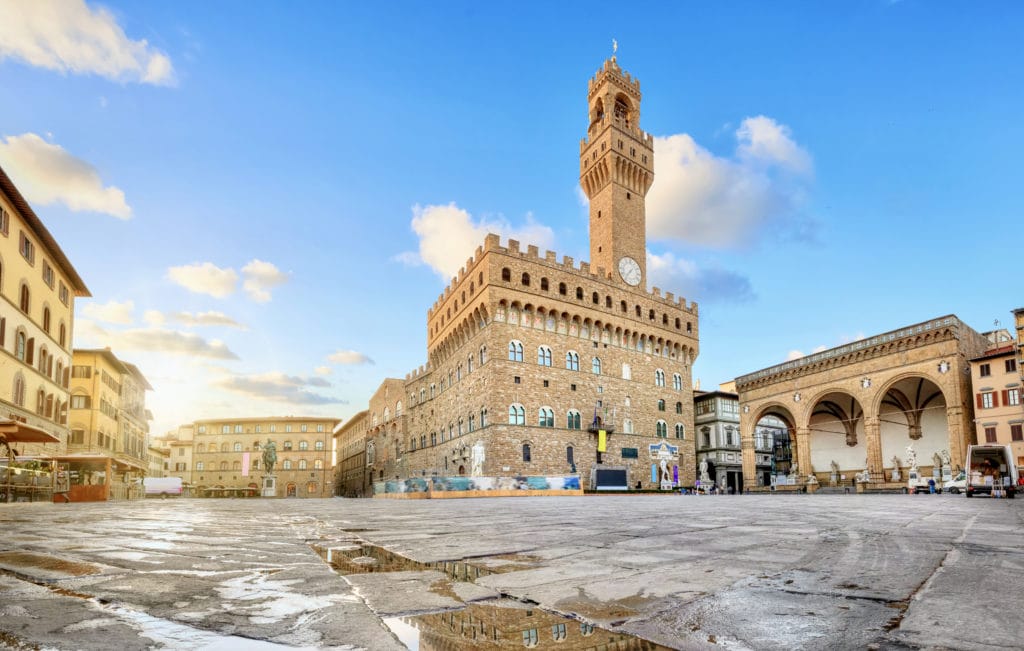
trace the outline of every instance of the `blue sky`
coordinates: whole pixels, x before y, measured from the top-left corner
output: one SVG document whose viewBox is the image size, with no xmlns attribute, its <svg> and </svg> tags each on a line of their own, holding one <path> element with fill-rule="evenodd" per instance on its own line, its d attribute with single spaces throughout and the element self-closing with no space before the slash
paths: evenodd
<svg viewBox="0 0 1024 651">
<path fill-rule="evenodd" d="M 425 361 L 425 311 L 486 230 L 499 230 L 580 260 L 588 257 L 587 211 L 578 191 L 578 143 L 587 125 L 586 84 L 618 40 L 618 62 L 643 82 L 642 128 L 656 136 L 656 180 L 648 199 L 648 245 L 655 285 L 700 302 L 701 353 L 693 373 L 706 387 L 804 353 L 953 312 L 981 331 L 1020 305 L 1019 239 L 1022 64 L 1019 42 L 1024 8 L 1012 2 L 688 3 L 446 3 L 40 2 L 0 2 L 0 163 L 28 197 L 93 292 L 77 305 L 75 346 L 110 346 L 151 379 L 155 434 L 198 418 L 243 414 L 352 416 L 385 376 L 401 376 Z"/>
</svg>

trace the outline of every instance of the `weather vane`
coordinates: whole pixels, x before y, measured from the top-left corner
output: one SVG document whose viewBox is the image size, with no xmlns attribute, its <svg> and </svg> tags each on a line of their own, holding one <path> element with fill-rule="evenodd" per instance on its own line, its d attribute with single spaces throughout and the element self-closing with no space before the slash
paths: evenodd
<svg viewBox="0 0 1024 651">
<path fill-rule="evenodd" d="M 617 53 L 618 45 L 617 40 L 613 38 L 612 40 L 613 48 L 613 56 Z"/>
</svg>

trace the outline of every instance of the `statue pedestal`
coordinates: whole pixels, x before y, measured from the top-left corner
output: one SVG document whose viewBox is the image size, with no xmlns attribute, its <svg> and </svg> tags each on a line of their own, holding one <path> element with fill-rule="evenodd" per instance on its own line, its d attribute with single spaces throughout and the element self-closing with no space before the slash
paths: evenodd
<svg viewBox="0 0 1024 651">
<path fill-rule="evenodd" d="M 263 477 L 263 484 L 261 494 L 262 497 L 276 497 L 276 476 L 272 475 Z"/>
<path fill-rule="evenodd" d="M 899 469 L 894 468 L 891 473 L 891 481 L 893 482 L 897 482 L 901 480 L 901 475 Z"/>
</svg>

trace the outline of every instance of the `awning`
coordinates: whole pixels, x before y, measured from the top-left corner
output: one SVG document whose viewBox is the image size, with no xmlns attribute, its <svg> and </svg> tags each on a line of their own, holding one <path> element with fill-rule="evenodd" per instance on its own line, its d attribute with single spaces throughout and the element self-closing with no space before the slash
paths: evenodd
<svg viewBox="0 0 1024 651">
<path fill-rule="evenodd" d="M 61 438 L 45 430 L 6 418 L 0 418 L 0 439 L 6 440 L 7 443 L 59 443 Z"/>
</svg>

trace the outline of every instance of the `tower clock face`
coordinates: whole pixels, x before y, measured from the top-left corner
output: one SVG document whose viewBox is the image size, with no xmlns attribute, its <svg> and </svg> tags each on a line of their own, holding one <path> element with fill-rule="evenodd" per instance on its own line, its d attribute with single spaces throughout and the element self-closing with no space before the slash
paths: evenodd
<svg viewBox="0 0 1024 651">
<path fill-rule="evenodd" d="M 640 283 L 642 274 L 639 264 L 633 259 L 627 256 L 620 259 L 618 266 L 619 274 L 626 283 L 632 286 L 636 286 Z"/>
</svg>

